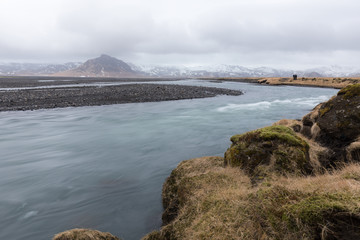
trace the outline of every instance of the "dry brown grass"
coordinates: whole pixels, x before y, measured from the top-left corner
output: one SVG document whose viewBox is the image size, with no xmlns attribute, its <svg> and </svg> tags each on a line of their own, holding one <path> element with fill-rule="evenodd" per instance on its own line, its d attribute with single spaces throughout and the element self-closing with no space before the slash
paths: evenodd
<svg viewBox="0 0 360 240">
<path fill-rule="evenodd" d="M 339 219 L 344 215 L 352 221 L 357 221 L 360 211 L 360 165 L 354 164 L 346 166 L 342 169 L 313 176 L 299 177 L 271 176 L 257 186 L 253 186 L 243 171 L 237 168 L 223 167 L 223 159 L 218 157 L 204 157 L 183 162 L 176 169 L 181 172 L 177 181 L 177 188 L 186 193 L 177 216 L 174 221 L 165 226 L 159 231 L 153 232 L 143 238 L 147 240 L 156 239 L 269 239 L 332 239 L 327 237 L 343 236 L 344 225 L 352 237 L 356 236 L 358 229 L 348 225 L 348 220 L 344 221 L 339 230 L 333 219 Z"/>
<path fill-rule="evenodd" d="M 274 186 L 286 186 L 289 190 L 300 191 L 304 193 L 315 193 L 313 192 L 322 193 L 349 193 L 355 196 L 360 196 L 360 165 L 355 163 L 348 165 L 344 166 L 342 169 L 333 171 L 327 171 L 326 173 L 308 177 L 293 177 L 289 178 L 283 177 L 279 177 L 276 182 L 273 183 Z M 358 202 L 357 206 L 360 207 L 360 202 Z"/>
<path fill-rule="evenodd" d="M 360 139 L 357 139 L 357 141 L 352 143 L 348 146 L 346 150 L 347 152 L 347 159 L 351 160 L 349 161 L 359 162 L 360 160 Z"/>
<path fill-rule="evenodd" d="M 296 132 L 298 132 L 300 131 L 302 126 L 302 122 L 298 120 L 288 119 L 283 119 L 281 120 L 280 120 L 272 124 L 274 126 L 276 126 L 280 125 L 288 127 L 292 129 Z"/>
<path fill-rule="evenodd" d="M 311 78 L 303 78 L 301 77 L 296 80 L 293 80 L 293 78 L 267 78 L 259 79 L 258 82 L 263 84 L 278 85 L 292 85 L 307 86 L 328 87 L 335 88 L 339 88 L 339 89 L 347 86 L 351 84 L 360 83 L 360 78 L 327 78 L 323 77 Z"/>
</svg>

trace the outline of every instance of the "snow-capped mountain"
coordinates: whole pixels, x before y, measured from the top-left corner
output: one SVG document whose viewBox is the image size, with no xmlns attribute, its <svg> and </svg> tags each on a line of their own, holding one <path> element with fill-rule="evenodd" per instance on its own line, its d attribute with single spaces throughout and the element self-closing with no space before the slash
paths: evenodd
<svg viewBox="0 0 360 240">
<path fill-rule="evenodd" d="M 314 68 L 303 70 L 297 69 L 291 70 L 287 70 L 268 67 L 256 67 L 252 68 L 236 65 L 228 65 L 224 64 L 200 66 L 172 66 L 150 65 L 138 65 L 131 63 L 126 63 L 118 59 L 105 55 L 103 55 L 98 58 L 90 60 L 82 64 L 76 62 L 61 64 L 44 64 L 20 63 L 0 64 L 0 75 L 43 75 L 48 76 L 52 75 L 59 76 L 63 75 L 70 76 L 88 76 L 111 77 L 137 76 L 154 77 L 174 77 L 178 78 L 199 77 L 291 77 L 294 73 L 301 77 L 360 77 L 360 68 L 336 66 Z"/>
<path fill-rule="evenodd" d="M 142 73 L 145 75 L 153 77 L 262 77 L 279 76 L 284 73 L 274 69 L 269 70 L 257 69 L 252 69 L 240 66 L 234 65 L 225 65 L 199 66 L 186 67 L 184 66 L 180 67 L 176 66 L 170 66 L 148 65 L 137 65 L 131 64 L 131 66 L 134 70 Z"/>
</svg>

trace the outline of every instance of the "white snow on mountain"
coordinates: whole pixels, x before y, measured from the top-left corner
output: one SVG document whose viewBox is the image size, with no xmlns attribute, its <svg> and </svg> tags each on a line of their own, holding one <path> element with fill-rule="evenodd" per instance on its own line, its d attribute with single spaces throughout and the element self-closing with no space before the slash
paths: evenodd
<svg viewBox="0 0 360 240">
<path fill-rule="evenodd" d="M 207 66 L 194 66 L 188 67 L 184 66 L 180 67 L 174 66 L 144 65 L 137 65 L 131 64 L 133 70 L 137 71 L 149 76 L 156 77 L 290 77 L 294 74 L 296 74 L 300 77 L 353 77 L 360 76 L 360 68 L 335 66 L 315 68 L 303 70 L 286 70 L 267 67 L 261 67 L 251 68 L 235 65 L 227 65 L 223 64 Z"/>
<path fill-rule="evenodd" d="M 319 67 L 302 70 L 301 69 L 287 70 L 268 67 L 264 66 L 260 67 L 247 67 L 236 65 L 216 64 L 218 65 L 188 66 L 172 66 L 150 65 L 138 65 L 131 63 L 127 63 L 134 71 L 149 77 L 232 77 L 290 77 L 294 74 L 296 74 L 300 77 L 360 77 L 360 67 L 349 67 L 339 66 Z M 82 63 L 50 64 L 17 63 L 0 63 L 0 75 L 51 75 L 58 72 L 74 69 Z"/>
</svg>

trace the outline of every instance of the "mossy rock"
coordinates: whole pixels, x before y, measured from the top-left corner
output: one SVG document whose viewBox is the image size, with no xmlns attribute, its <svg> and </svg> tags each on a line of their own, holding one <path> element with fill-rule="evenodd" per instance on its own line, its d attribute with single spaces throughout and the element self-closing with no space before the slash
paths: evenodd
<svg viewBox="0 0 360 240">
<path fill-rule="evenodd" d="M 107 232 L 101 232 L 96 230 L 86 229 L 73 229 L 55 235 L 52 240 L 120 240 L 119 238 Z"/>
<path fill-rule="evenodd" d="M 347 150 L 349 145 L 357 141 L 357 138 L 360 137 L 360 84 L 352 84 L 340 90 L 337 95 L 333 97 L 325 103 L 320 104 L 314 108 L 312 112 L 306 115 L 302 120 L 303 125 L 300 133 L 309 138 L 316 141 L 324 147 L 328 148 L 331 153 L 327 158 L 327 164 L 322 166 L 326 168 L 334 168 L 340 163 L 352 161 L 359 161 L 360 158 L 355 156 L 350 155 Z"/>
<path fill-rule="evenodd" d="M 268 174 L 275 173 L 283 175 L 290 174 L 294 174 L 298 175 L 305 174 L 310 174 L 312 170 L 309 157 L 309 146 L 306 141 L 297 136 L 293 130 L 287 127 L 278 125 L 280 126 L 272 126 L 263 128 L 240 135 L 236 135 L 231 138 L 232 144 L 225 154 L 225 164 L 234 167 L 240 167 L 255 180 L 265 178 Z"/>
<path fill-rule="evenodd" d="M 354 84 L 346 87 L 339 91 L 336 97 L 323 104 L 319 110 L 319 116 L 316 121 L 321 130 L 321 134 L 315 139 L 329 146 L 345 146 L 354 141 L 360 134 L 360 84 Z"/>
</svg>

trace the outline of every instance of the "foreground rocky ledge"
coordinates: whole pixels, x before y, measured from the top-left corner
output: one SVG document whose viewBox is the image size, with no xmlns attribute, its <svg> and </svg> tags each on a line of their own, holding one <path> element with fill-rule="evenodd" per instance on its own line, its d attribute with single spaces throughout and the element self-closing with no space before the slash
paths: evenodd
<svg viewBox="0 0 360 240">
<path fill-rule="evenodd" d="M 0 95 L 0 111 L 33 110 L 37 109 L 67 107 L 88 106 L 127 103 L 164 101 L 186 99 L 213 97 L 217 95 L 242 95 L 241 91 L 217 88 L 207 87 L 154 84 L 127 84 L 125 85 L 107 86 L 99 87 L 95 86 L 81 87 L 36 88 L 34 89 L 10 90 L 2 91 Z"/>
</svg>

